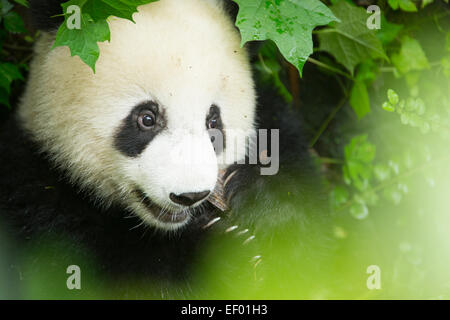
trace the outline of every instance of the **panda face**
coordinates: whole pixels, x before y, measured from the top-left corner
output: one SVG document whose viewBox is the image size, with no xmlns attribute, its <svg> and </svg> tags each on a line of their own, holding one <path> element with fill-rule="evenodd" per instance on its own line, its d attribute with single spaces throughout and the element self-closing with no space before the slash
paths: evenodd
<svg viewBox="0 0 450 320">
<path fill-rule="evenodd" d="M 75 184 L 92 193 L 95 198 L 106 206 L 117 203 L 129 209 L 147 224 L 167 230 L 174 230 L 190 222 L 192 208 L 201 206 L 215 187 L 219 170 L 245 157 L 245 150 L 231 148 L 234 138 L 241 139 L 243 134 L 253 128 L 255 104 L 255 96 L 250 68 L 245 50 L 240 47 L 240 39 L 237 31 L 218 3 L 210 0 L 162 0 L 140 7 L 134 17 L 135 23 L 121 19 L 110 19 L 111 42 L 99 44 L 101 53 L 94 73 L 76 57 L 71 57 L 68 48 L 60 47 L 51 50 L 55 35 L 44 34 L 36 45 L 36 56 L 31 66 L 29 82 L 19 110 L 19 116 L 25 128 L 60 168 L 64 169 Z M 209 128 L 223 133 L 224 148 L 216 151 L 211 141 Z"/>
<path fill-rule="evenodd" d="M 133 211 L 139 213 L 142 218 L 150 223 L 156 222 L 161 227 L 167 227 L 174 228 L 187 222 L 190 217 L 190 209 L 200 205 L 214 189 L 218 175 L 219 163 L 208 132 L 211 127 L 222 129 L 220 111 L 217 106 L 188 108 L 176 108 L 177 104 L 168 105 L 154 99 L 143 102 L 132 108 L 128 116 L 124 119 L 116 130 L 114 138 L 114 146 L 125 158 L 120 169 L 134 189 L 131 196 L 132 200 L 131 205 Z"/>
</svg>

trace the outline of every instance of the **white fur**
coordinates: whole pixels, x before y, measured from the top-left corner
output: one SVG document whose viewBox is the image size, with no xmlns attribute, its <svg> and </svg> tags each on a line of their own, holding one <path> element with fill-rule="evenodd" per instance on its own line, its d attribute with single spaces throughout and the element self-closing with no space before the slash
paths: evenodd
<svg viewBox="0 0 450 320">
<path fill-rule="evenodd" d="M 43 34 L 37 43 L 27 88 L 19 110 L 19 115 L 24 127 L 61 168 L 66 169 L 74 183 L 89 191 L 105 206 L 117 202 L 129 208 L 147 223 L 167 229 L 175 229 L 186 223 L 170 224 L 163 223 L 153 217 L 132 191 L 136 184 L 158 205 L 174 212 L 182 209 L 168 199 L 169 192 L 177 193 L 213 190 L 220 165 L 208 137 L 205 126 L 205 118 L 212 103 L 220 107 L 225 130 L 239 129 L 245 131 L 253 129 L 255 96 L 249 63 L 245 50 L 241 48 L 239 35 L 221 7 L 215 0 L 161 0 L 141 7 L 133 17 L 136 23 L 116 18 L 109 19 L 111 42 L 100 43 L 100 57 L 96 66 L 96 74 L 77 57 L 71 57 L 67 47 L 51 48 L 55 35 Z M 114 134 L 135 105 L 148 100 L 158 101 L 165 110 L 168 128 L 157 136 L 137 158 L 127 157 L 114 148 Z M 193 150 L 203 161 L 189 161 L 187 154 Z M 237 158 L 245 157 L 242 151 Z"/>
</svg>

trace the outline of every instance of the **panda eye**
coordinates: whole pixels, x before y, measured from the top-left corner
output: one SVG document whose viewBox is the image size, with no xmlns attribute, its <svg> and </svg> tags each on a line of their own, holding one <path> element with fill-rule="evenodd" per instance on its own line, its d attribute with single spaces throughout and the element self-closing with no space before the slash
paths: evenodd
<svg viewBox="0 0 450 320">
<path fill-rule="evenodd" d="M 210 119 L 208 123 L 208 129 L 213 129 L 217 128 L 218 124 L 218 123 L 217 119 Z"/>
<path fill-rule="evenodd" d="M 149 110 L 145 110 L 140 113 L 137 120 L 139 127 L 143 130 L 148 130 L 152 128 L 155 125 L 156 121 L 156 117 L 153 112 Z"/>
<path fill-rule="evenodd" d="M 207 129 L 222 129 L 222 123 L 221 119 L 220 110 L 216 105 L 212 105 L 210 108 L 209 113 L 207 116 L 206 121 L 206 125 Z"/>
</svg>

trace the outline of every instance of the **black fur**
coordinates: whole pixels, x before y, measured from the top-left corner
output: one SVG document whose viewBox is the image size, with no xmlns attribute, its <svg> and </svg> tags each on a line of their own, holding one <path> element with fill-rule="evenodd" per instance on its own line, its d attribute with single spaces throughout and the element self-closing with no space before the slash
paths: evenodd
<svg viewBox="0 0 450 320">
<path fill-rule="evenodd" d="M 61 4 L 68 1 L 64 0 L 29 0 L 29 6 L 31 11 L 31 15 L 33 26 L 37 29 L 47 31 L 56 31 L 65 19 L 61 16 L 63 12 Z"/>
</svg>

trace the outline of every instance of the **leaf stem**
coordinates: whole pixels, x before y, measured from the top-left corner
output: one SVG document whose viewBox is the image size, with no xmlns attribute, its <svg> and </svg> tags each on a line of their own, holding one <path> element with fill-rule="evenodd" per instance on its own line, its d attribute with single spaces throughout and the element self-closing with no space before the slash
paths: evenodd
<svg viewBox="0 0 450 320">
<path fill-rule="evenodd" d="M 344 164 L 345 162 L 343 160 L 339 159 L 323 157 L 319 157 L 319 159 L 322 163 L 327 164 Z"/>
<path fill-rule="evenodd" d="M 13 45 L 5 43 L 3 45 L 4 48 L 13 50 L 22 51 L 32 51 L 32 47 L 21 46 Z"/>
<path fill-rule="evenodd" d="M 317 132 L 311 141 L 309 145 L 310 148 L 312 148 L 318 140 L 322 134 L 327 128 L 329 124 L 334 117 L 337 113 L 345 104 L 347 100 L 347 95 L 345 94 L 342 98 L 340 102 L 338 104 L 325 120 L 322 124 Z"/>
<path fill-rule="evenodd" d="M 350 75 L 340 70 L 322 62 L 312 58 L 310 57 L 309 56 L 308 61 L 320 67 L 327 69 L 343 76 L 351 80 L 353 80 L 353 77 Z"/>
</svg>

